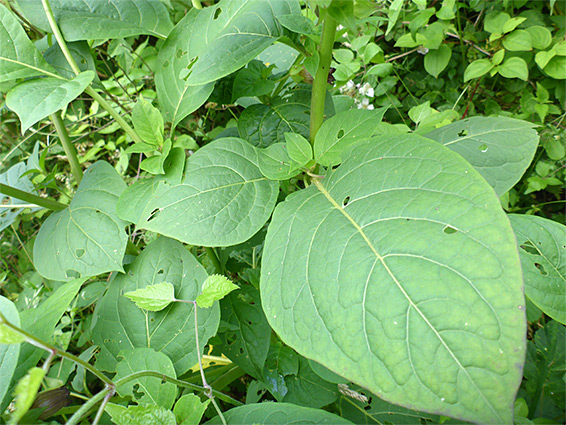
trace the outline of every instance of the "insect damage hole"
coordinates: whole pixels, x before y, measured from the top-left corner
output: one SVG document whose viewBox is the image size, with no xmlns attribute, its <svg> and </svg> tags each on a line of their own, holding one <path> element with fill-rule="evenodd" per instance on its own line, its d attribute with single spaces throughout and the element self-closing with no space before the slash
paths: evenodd
<svg viewBox="0 0 566 425">
<path fill-rule="evenodd" d="M 458 134 L 457 133 L 458 137 L 464 137 L 468 135 L 468 131 L 465 129 L 461 130 Z"/>
<path fill-rule="evenodd" d="M 161 208 L 156 208 L 154 209 L 153 209 L 146 221 L 149 222 L 155 219 L 156 219 L 159 214 L 163 209 Z"/>
<path fill-rule="evenodd" d="M 85 250 L 83 249 L 76 249 L 75 254 L 77 258 L 81 258 L 85 254 Z"/>
<path fill-rule="evenodd" d="M 534 263 L 534 266 L 538 269 L 540 274 L 547 277 L 548 273 L 543 265 L 539 263 Z"/>
<path fill-rule="evenodd" d="M 443 230 L 444 233 L 447 234 L 453 234 L 458 232 L 458 230 L 450 226 L 445 226 Z"/>
<path fill-rule="evenodd" d="M 348 205 L 350 201 L 350 197 L 348 196 L 346 197 L 345 197 L 342 203 L 343 206 L 346 207 Z"/>
<path fill-rule="evenodd" d="M 214 20 L 218 19 L 218 18 L 222 12 L 222 10 L 219 6 L 219 8 L 217 8 L 214 14 L 213 20 L 214 18 Z"/>
<path fill-rule="evenodd" d="M 341 139 L 344 135 L 345 133 L 346 132 L 342 129 L 341 128 L 337 134 L 337 139 Z"/>
</svg>

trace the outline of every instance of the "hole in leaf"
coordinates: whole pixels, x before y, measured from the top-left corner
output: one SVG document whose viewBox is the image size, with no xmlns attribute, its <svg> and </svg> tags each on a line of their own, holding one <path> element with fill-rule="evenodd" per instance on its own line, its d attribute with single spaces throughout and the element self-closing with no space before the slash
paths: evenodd
<svg viewBox="0 0 566 425">
<path fill-rule="evenodd" d="M 231 345 L 235 342 L 236 342 L 237 337 L 235 332 L 227 332 L 225 333 L 226 343 L 227 345 Z"/>
<path fill-rule="evenodd" d="M 335 165 L 331 167 L 332 170 L 336 170 L 339 166 L 340 165 Z"/>
<path fill-rule="evenodd" d="M 264 391 L 262 390 L 258 390 L 256 395 L 259 396 L 261 396 L 262 395 Z"/>
<path fill-rule="evenodd" d="M 155 208 L 150 214 L 147 220 L 148 222 L 154 219 L 158 216 L 161 211 L 161 209 L 159 208 Z"/>
<path fill-rule="evenodd" d="M 65 273 L 66 277 L 69 278 L 80 278 L 80 273 L 74 270 L 67 270 Z"/>
<path fill-rule="evenodd" d="M 98 209 L 96 209 L 95 212 L 96 213 L 98 214 L 102 212 Z"/>
<path fill-rule="evenodd" d="M 243 355 L 244 353 L 244 352 L 243 348 L 240 348 L 239 351 L 240 355 Z"/>
<path fill-rule="evenodd" d="M 164 273 L 164 269 L 160 269 L 157 273 L 159 275 L 165 274 Z"/>
<path fill-rule="evenodd" d="M 213 19 L 216 20 L 220 15 L 222 11 L 221 7 L 217 8 L 214 14 L 214 15 Z"/>
<path fill-rule="evenodd" d="M 444 233 L 447 234 L 453 234 L 457 232 L 458 231 L 454 228 L 449 226 L 446 226 L 443 230 Z"/>
<path fill-rule="evenodd" d="M 164 69 L 168 67 L 169 67 L 170 63 L 167 59 L 163 64 L 163 67 L 162 68 Z"/>
<path fill-rule="evenodd" d="M 371 405 L 372 401 L 372 397 L 370 396 L 367 402 L 367 404 L 368 405 L 364 406 L 364 410 L 368 411 L 369 410 L 373 407 Z"/>
<path fill-rule="evenodd" d="M 458 134 L 458 137 L 464 137 L 468 135 L 468 131 L 464 129 L 465 130 L 461 130 Z"/>
<path fill-rule="evenodd" d="M 483 145 L 478 146 L 478 149 L 482 152 L 486 152 L 488 150 L 488 146 L 485 144 L 481 144 Z"/>
<path fill-rule="evenodd" d="M 83 249 L 77 249 L 75 252 L 75 254 L 77 258 L 81 258 L 85 253 L 85 250 Z"/>
<path fill-rule="evenodd" d="M 345 133 L 343 129 L 340 129 L 340 130 L 337 135 L 338 140 L 339 139 L 343 137 Z"/>
<path fill-rule="evenodd" d="M 344 207 L 347 206 L 350 201 L 350 197 L 348 196 L 346 197 L 345 197 L 342 203 Z"/>
<path fill-rule="evenodd" d="M 248 321 L 248 325 L 252 325 L 252 321 Z"/>
<path fill-rule="evenodd" d="M 536 248 L 532 243 L 531 241 L 525 241 L 524 243 L 520 245 L 520 248 L 524 250 L 526 252 L 530 254 L 537 255 L 539 255 L 539 251 Z"/>
<path fill-rule="evenodd" d="M 156 319 L 152 317 L 150 320 L 151 323 L 152 321 L 152 324 L 155 320 Z"/>
<path fill-rule="evenodd" d="M 145 393 L 142 391 L 138 391 L 140 390 L 140 386 L 139 384 L 135 384 L 133 387 L 133 394 L 136 399 L 142 398 L 143 397 Z"/>
<path fill-rule="evenodd" d="M 539 271 L 541 275 L 546 276 L 548 275 L 548 273 L 543 265 L 539 263 L 534 263 L 535 266 Z"/>
<path fill-rule="evenodd" d="M 176 57 L 179 59 L 185 54 L 187 53 L 181 49 L 178 49 L 176 53 Z"/>
</svg>

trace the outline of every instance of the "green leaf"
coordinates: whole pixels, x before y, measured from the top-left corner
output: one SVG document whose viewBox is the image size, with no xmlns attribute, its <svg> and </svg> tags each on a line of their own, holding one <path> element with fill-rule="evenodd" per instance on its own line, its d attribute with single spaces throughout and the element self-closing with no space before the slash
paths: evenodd
<svg viewBox="0 0 566 425">
<path fill-rule="evenodd" d="M 9 420 L 8 424 L 17 424 L 29 409 L 31 407 L 45 375 L 45 370 L 37 367 L 32 367 L 28 372 L 17 384 L 15 390 L 15 398 L 14 409 Z"/>
<path fill-rule="evenodd" d="M 511 19 L 507 13 L 499 11 L 494 11 L 489 12 L 486 16 L 484 22 L 484 30 L 490 33 L 495 34 L 502 34 L 504 31 L 504 27 L 507 22 Z"/>
<path fill-rule="evenodd" d="M 392 30 L 396 23 L 400 14 L 404 1 L 402 0 L 393 0 L 391 3 L 387 12 L 388 18 L 388 23 L 385 35 L 387 36 L 391 30 Z"/>
<path fill-rule="evenodd" d="M 169 12 L 163 3 L 150 0 L 85 0 L 78 2 L 74 0 L 50 0 L 50 5 L 66 41 L 87 40 L 100 40 L 122 38 L 144 34 L 165 38 L 171 29 L 172 25 Z M 35 26 L 50 33 L 51 29 L 41 3 L 34 0 L 18 0 L 18 5 L 27 19 Z"/>
<path fill-rule="evenodd" d="M 17 79 L 41 75 L 53 75 L 54 70 L 44 59 L 39 51 L 28 38 L 25 32 L 13 14 L 2 4 L 0 4 L 0 83 Z"/>
<path fill-rule="evenodd" d="M 387 109 L 381 108 L 376 110 L 351 110 L 339 113 L 330 118 L 324 122 L 315 136 L 314 145 L 314 155 L 316 162 L 325 166 L 340 164 L 342 155 L 347 152 L 352 146 L 373 136 L 378 130 L 383 116 Z"/>
<path fill-rule="evenodd" d="M 517 238 L 525 283 L 525 292 L 529 299 L 547 315 L 566 325 L 566 299 L 564 295 L 566 291 L 566 226 L 554 221 L 535 216 L 510 214 L 509 217 Z"/>
<path fill-rule="evenodd" d="M 159 51 L 155 69 L 155 82 L 159 104 L 166 120 L 172 123 L 172 127 L 176 127 L 179 122 L 202 105 L 208 99 L 214 88 L 214 83 L 210 83 L 199 86 L 187 86 L 185 79 L 181 75 L 192 62 L 194 57 L 191 50 L 199 48 L 197 44 L 202 38 L 202 22 L 197 19 L 199 15 L 196 9 L 191 9 L 187 15 L 176 25 Z"/>
<path fill-rule="evenodd" d="M 193 394 L 186 394 L 179 398 L 175 405 L 173 412 L 175 414 L 177 425 L 188 425 L 199 424 L 204 413 L 211 401 L 209 398 L 202 403 L 200 398 Z"/>
<path fill-rule="evenodd" d="M 220 301 L 222 315 L 221 320 L 230 325 L 230 330 L 219 335 L 222 341 L 221 352 L 250 375 L 258 379 L 262 379 L 265 361 L 268 353 L 271 334 L 271 329 L 261 307 L 259 292 L 250 285 L 242 285 L 239 291 L 230 294 Z"/>
<path fill-rule="evenodd" d="M 549 158 L 556 161 L 560 160 L 566 156 L 566 148 L 562 142 L 554 138 L 547 138 L 544 143 L 544 147 L 547 154 Z"/>
<path fill-rule="evenodd" d="M 124 296 L 135 302 L 138 307 L 144 309 L 151 311 L 158 311 L 162 310 L 175 300 L 174 293 L 174 286 L 168 282 L 162 282 L 134 291 L 125 293 Z"/>
<path fill-rule="evenodd" d="M 312 360 L 309 360 L 309 364 L 312 370 L 320 377 L 325 381 L 337 384 L 346 384 L 350 381 L 336 374 L 325 367 L 316 362 Z"/>
<path fill-rule="evenodd" d="M 503 45 L 507 51 L 528 51 L 532 50 L 532 40 L 531 36 L 529 32 L 525 30 L 515 30 L 506 36 L 503 40 Z"/>
<path fill-rule="evenodd" d="M 288 424 L 339 425 L 354 425 L 350 421 L 323 410 L 299 406 L 289 403 L 283 403 L 263 402 L 265 403 L 250 404 L 233 408 L 223 413 L 228 425 L 253 424 L 288 425 Z M 205 424 L 222 424 L 221 418 L 216 416 Z"/>
<path fill-rule="evenodd" d="M 249 97 L 269 95 L 275 87 L 275 82 L 271 80 L 266 79 L 267 72 L 271 72 L 261 61 L 254 60 L 249 63 L 247 67 L 237 72 L 233 82 L 232 99 L 234 102 L 241 97 Z"/>
<path fill-rule="evenodd" d="M 464 157 L 488 182 L 495 189 L 496 195 L 501 196 L 517 183 L 532 161 L 538 145 L 539 138 L 537 133 L 533 128 L 534 124 L 524 121 L 503 117 L 475 117 L 458 121 L 428 133 L 426 137 L 442 144 Z"/>
<path fill-rule="evenodd" d="M 566 79 L 566 56 L 555 56 L 547 63 L 543 70 L 546 74 L 552 78 L 557 79 Z"/>
<path fill-rule="evenodd" d="M 18 339 L 13 331 L 0 324 L 0 382 L 4 383 L 0 388 L 0 407 L 4 408 L 5 404 L 10 400 L 5 400 L 9 389 L 9 384 L 16 369 L 20 348 L 20 344 L 8 342 L 5 341 L 23 342 L 23 340 L 17 341 Z M 6 320 L 15 326 L 20 327 L 20 320 L 18 312 L 13 302 L 0 295 L 0 311 Z"/>
<path fill-rule="evenodd" d="M 313 152 L 312 147 L 307 139 L 299 134 L 295 133 L 285 133 L 284 135 L 286 143 L 287 151 L 290 159 L 295 162 L 304 165 L 311 161 L 313 157 Z"/>
<path fill-rule="evenodd" d="M 284 27 L 291 31 L 299 34 L 310 35 L 316 35 L 316 30 L 313 21 L 305 16 L 294 14 L 289 14 L 285 15 L 276 16 L 277 21 Z"/>
<path fill-rule="evenodd" d="M 524 81 L 528 80 L 528 68 L 527 64 L 524 59 L 517 57 L 512 57 L 505 60 L 502 65 L 497 68 L 498 73 L 502 76 L 506 78 L 518 78 Z"/>
<path fill-rule="evenodd" d="M 175 369 L 169 357 L 161 352 L 157 352 L 151 348 L 137 348 L 121 351 L 118 355 L 119 361 L 116 368 L 115 382 L 134 373 L 142 371 L 154 371 L 171 377 L 176 379 Z M 155 377 L 145 377 L 133 380 L 124 384 L 117 386 L 116 390 L 120 396 L 125 397 L 129 396 L 139 404 L 159 405 L 167 409 L 171 409 L 176 398 L 177 393 L 177 389 L 175 385 L 171 383 L 162 383 L 162 379 Z"/>
<path fill-rule="evenodd" d="M 472 79 L 478 78 L 482 76 L 491 70 L 494 66 L 489 59 L 478 59 L 468 65 L 464 73 L 464 83 Z"/>
<path fill-rule="evenodd" d="M 506 34 L 514 30 L 522 23 L 528 18 L 522 17 L 514 17 L 505 22 L 505 23 L 502 30 L 502 33 Z"/>
<path fill-rule="evenodd" d="M 258 167 L 257 149 L 243 140 L 235 138 L 224 138 L 213 141 L 188 158 L 185 169 L 185 177 L 180 184 L 172 185 L 162 180 L 155 180 L 150 188 L 143 182 L 135 184 L 126 190 L 118 203 L 118 215 L 124 219 L 136 223 L 138 227 L 154 231 L 192 245 L 211 246 L 229 246 L 244 242 L 252 236 L 263 226 L 270 216 L 278 195 L 279 184 L 263 177 Z"/>
<path fill-rule="evenodd" d="M 12 166 L 5 172 L 0 175 L 0 183 L 10 186 L 23 191 L 37 195 L 37 192 L 32 182 L 30 181 L 29 176 L 23 176 L 30 169 L 36 168 L 28 162 L 28 165 L 24 162 L 20 162 Z M 0 211 L 0 232 L 14 222 L 16 218 L 23 210 L 23 208 L 18 208 L 17 205 L 25 205 L 28 203 L 0 193 L 0 205 L 14 205 L 16 208 L 2 208 Z"/>
<path fill-rule="evenodd" d="M 475 422 L 511 423 L 515 395 L 521 380 L 521 370 L 515 366 L 523 361 L 525 346 L 525 309 L 520 264 L 513 232 L 496 196 L 481 176 L 460 156 L 419 136 L 408 134 L 371 139 L 356 146 L 338 169 L 303 190 L 291 194 L 276 208 L 268 230 L 262 259 L 261 280 L 262 305 L 271 326 L 281 339 L 300 353 L 390 402 Z"/>
<path fill-rule="evenodd" d="M 556 54 L 557 53 L 553 50 L 549 50 L 551 51 L 546 51 L 538 52 L 535 56 L 535 61 L 540 68 L 544 69 L 549 62 Z"/>
<path fill-rule="evenodd" d="M 173 303 L 161 311 L 155 312 L 140 309 L 121 294 L 163 282 L 171 282 L 175 288 L 177 299 L 194 300 L 201 291 L 201 286 L 207 277 L 206 271 L 182 244 L 164 237 L 160 237 L 148 245 L 129 267 L 127 274 L 119 274 L 110 284 L 108 290 L 96 306 L 92 324 L 92 340 L 103 349 L 96 362 L 105 370 L 114 371 L 120 351 L 135 348 L 151 348 L 168 356 L 173 362 L 177 375 L 181 375 L 197 363 L 193 304 L 183 303 Z M 218 328 L 220 313 L 217 305 L 210 309 L 199 309 L 198 314 L 200 348 L 204 347 L 211 336 L 216 334 Z"/>
<path fill-rule="evenodd" d="M 163 145 L 163 138 L 164 126 L 163 119 L 159 110 L 143 99 L 141 96 L 132 110 L 132 121 L 135 130 L 144 141 L 152 145 L 159 146 Z"/>
<path fill-rule="evenodd" d="M 108 403 L 105 407 L 105 411 L 111 416 L 112 422 L 118 425 L 176 425 L 175 415 L 169 410 L 157 405 L 146 405 L 130 406 L 126 407 L 112 403 Z"/>
<path fill-rule="evenodd" d="M 424 59 L 424 65 L 425 69 L 428 73 L 437 79 L 441 72 L 445 69 L 449 62 L 452 54 L 451 48 L 447 44 L 443 44 L 436 50 L 432 50 L 427 53 Z"/>
<path fill-rule="evenodd" d="M 123 270 L 122 262 L 127 242 L 127 236 L 124 230 L 126 223 L 116 215 L 116 206 L 119 196 L 126 187 L 122 179 L 113 167 L 108 163 L 100 161 L 90 166 L 85 173 L 80 185 L 68 208 L 53 214 L 43 222 L 34 245 L 34 265 L 41 275 L 51 280 L 67 281 L 80 276 L 90 277 L 106 272 Z"/>
<path fill-rule="evenodd" d="M 336 21 L 341 23 L 347 28 L 354 32 L 357 30 L 354 14 L 354 2 L 347 0 L 332 0 L 327 9 L 328 14 L 336 20 Z"/>
<path fill-rule="evenodd" d="M 532 47 L 541 50 L 547 48 L 551 43 L 552 39 L 552 35 L 549 29 L 542 26 L 534 25 L 526 28 L 526 30 L 531 36 L 532 43 Z"/>
<path fill-rule="evenodd" d="M 193 13 L 198 24 L 193 30 L 196 36 L 194 41 L 191 37 L 188 53 L 190 58 L 196 58 L 196 62 L 190 67 L 187 84 L 197 86 L 212 82 L 237 70 L 250 61 L 284 34 L 281 25 L 277 22 L 276 16 L 292 14 L 300 15 L 299 3 L 295 0 L 223 0 L 213 6 L 200 10 L 192 9 L 189 14 Z M 202 34 L 207 34 L 203 39 Z"/>
<path fill-rule="evenodd" d="M 91 82 L 95 75 L 93 71 L 85 71 L 68 81 L 50 77 L 30 80 L 19 84 L 10 90 L 6 97 L 6 105 L 15 112 L 19 116 L 21 123 L 21 130 L 22 134 L 32 125 L 63 108 L 80 95 Z"/>
<path fill-rule="evenodd" d="M 286 180 L 300 173 L 300 167 L 301 165 L 294 162 L 290 159 L 285 143 L 276 143 L 258 151 L 258 163 L 261 173 L 270 180 Z"/>
<path fill-rule="evenodd" d="M 208 277 L 205 281 L 202 288 L 202 292 L 196 299 L 197 305 L 201 308 L 210 308 L 214 303 L 214 302 L 222 299 L 233 290 L 239 289 L 239 286 L 234 284 L 226 277 L 222 275 L 215 274 Z"/>
<path fill-rule="evenodd" d="M 336 401 L 338 397 L 338 389 L 337 385 L 326 381 L 313 371 L 307 359 L 299 357 L 299 367 L 298 372 L 294 375 L 289 375 L 285 377 L 285 381 L 288 391 L 282 401 L 307 407 L 320 408 Z"/>
<path fill-rule="evenodd" d="M 96 73 L 96 66 L 89 46 L 86 41 L 79 41 L 77 42 L 68 42 L 67 46 L 70 52 L 81 72 L 89 70 L 95 72 L 94 81 L 102 86 Z M 56 42 L 44 52 L 44 59 L 56 70 L 58 74 L 67 79 L 70 80 L 74 78 L 75 74 L 57 43 Z"/>
<path fill-rule="evenodd" d="M 439 19 L 446 20 L 450 20 L 455 18 L 454 8 L 455 4 L 455 0 L 443 0 L 442 5 L 440 9 L 436 14 L 438 18 Z"/>
</svg>

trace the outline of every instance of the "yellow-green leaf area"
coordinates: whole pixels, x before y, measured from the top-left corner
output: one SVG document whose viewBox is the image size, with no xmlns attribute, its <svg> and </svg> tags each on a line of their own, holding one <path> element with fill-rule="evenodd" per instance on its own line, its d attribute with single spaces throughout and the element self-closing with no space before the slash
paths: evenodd
<svg viewBox="0 0 566 425">
<path fill-rule="evenodd" d="M 145 309 L 151 311 L 159 311 L 168 306 L 171 302 L 175 301 L 174 292 L 174 286 L 168 282 L 163 282 L 156 284 L 147 286 L 147 287 L 128 292 L 123 295 L 134 302 L 139 308 Z"/>
<path fill-rule="evenodd" d="M 199 295 L 196 300 L 198 306 L 202 308 L 208 308 L 212 306 L 214 302 L 221 299 L 232 291 L 240 288 L 229 280 L 229 279 L 222 275 L 215 274 L 208 277 L 203 285 L 202 294 Z"/>
</svg>

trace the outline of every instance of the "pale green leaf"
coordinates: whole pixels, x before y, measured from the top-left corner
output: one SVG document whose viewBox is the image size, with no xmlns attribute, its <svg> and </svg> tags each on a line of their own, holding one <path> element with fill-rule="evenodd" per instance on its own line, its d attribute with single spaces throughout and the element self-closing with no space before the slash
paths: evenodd
<svg viewBox="0 0 566 425">
<path fill-rule="evenodd" d="M 285 133 L 284 135 L 286 142 L 287 151 L 289 156 L 291 160 L 302 165 L 304 165 L 313 159 L 313 154 L 312 147 L 308 140 L 299 134 L 295 133 Z"/>
<path fill-rule="evenodd" d="M 125 293 L 124 296 L 135 302 L 138 307 L 144 309 L 151 311 L 159 311 L 168 306 L 171 302 L 175 301 L 174 292 L 174 286 L 168 282 L 163 282 Z"/>
<path fill-rule="evenodd" d="M 488 72 L 492 69 L 494 65 L 492 63 L 489 59 L 479 59 L 469 64 L 464 73 L 464 83 L 472 79 L 480 77 Z"/>
<path fill-rule="evenodd" d="M 61 281 L 67 281 L 77 277 L 92 276 L 111 271 L 121 271 L 127 240 L 125 229 L 127 223 L 119 218 L 116 213 L 116 206 L 119 196 L 126 187 L 122 178 L 110 164 L 100 161 L 90 166 L 85 173 L 80 185 L 68 208 L 62 211 L 54 213 L 43 222 L 34 245 L 34 264 L 39 273 L 46 278 Z"/>
<path fill-rule="evenodd" d="M 50 77 L 30 80 L 24 82 L 17 85 L 9 91 L 6 97 L 6 105 L 15 112 L 19 116 L 21 123 L 21 130 L 22 134 L 32 125 L 63 108 L 80 95 L 91 82 L 95 75 L 93 71 L 84 71 L 71 80 L 64 80 Z"/>
<path fill-rule="evenodd" d="M 201 308 L 210 308 L 214 302 L 223 298 L 233 290 L 239 289 L 239 287 L 233 283 L 226 277 L 222 275 L 215 274 L 208 277 L 205 281 L 202 288 L 202 292 L 196 299 L 197 305 Z"/>
<path fill-rule="evenodd" d="M 527 51 L 532 50 L 533 45 L 531 35 L 528 31 L 524 30 L 516 30 L 505 36 L 503 40 L 503 45 L 507 50 L 512 51 Z"/>
<path fill-rule="evenodd" d="M 14 15 L 0 2 L 0 82 L 41 75 L 53 75 L 55 71 L 44 59 L 39 51 L 29 39 Z"/>
<path fill-rule="evenodd" d="M 566 56 L 556 56 L 549 60 L 549 61 L 546 65 L 543 70 L 549 76 L 555 79 L 566 79 Z"/>
<path fill-rule="evenodd" d="M 506 34 L 512 31 L 516 28 L 528 18 L 522 17 L 514 17 L 505 22 L 502 29 L 502 33 Z"/>
<path fill-rule="evenodd" d="M 492 10 L 485 16 L 484 25 L 484 30 L 490 33 L 495 34 L 502 34 L 504 31 L 504 27 L 507 22 L 511 19 L 507 13 L 499 11 Z"/>
<path fill-rule="evenodd" d="M 111 416 L 112 422 L 118 425 L 176 425 L 175 416 L 170 410 L 158 405 L 142 405 L 125 407 L 121 405 L 109 403 L 105 407 L 105 411 Z"/>
<path fill-rule="evenodd" d="M 404 2 L 404 0 L 393 0 L 389 6 L 387 13 L 388 23 L 385 35 L 387 36 L 393 28 L 397 22 L 399 16 Z"/>
<path fill-rule="evenodd" d="M 184 300 L 194 300 L 201 293 L 201 286 L 208 276 L 204 269 L 190 252 L 181 244 L 168 238 L 161 236 L 148 245 L 129 267 L 126 274 L 120 274 L 110 282 L 108 290 L 99 302 L 93 316 L 92 331 L 93 342 L 102 348 L 96 363 L 105 370 L 115 371 L 119 351 L 135 348 L 151 348 L 168 356 L 173 363 L 177 375 L 181 375 L 197 363 L 195 332 L 194 307 L 192 303 L 173 303 L 161 311 L 155 312 L 140 309 L 121 294 L 162 282 L 171 282 L 175 288 L 176 298 Z M 204 347 L 210 337 L 217 333 L 220 315 L 219 309 L 217 305 L 210 309 L 199 309 L 198 314 L 200 348 Z"/>
<path fill-rule="evenodd" d="M 496 196 L 482 177 L 459 155 L 422 137 L 406 134 L 371 139 L 356 146 L 338 168 L 320 181 L 315 179 L 308 188 L 291 194 L 276 208 L 268 230 L 262 259 L 261 280 L 262 305 L 271 326 L 283 341 L 300 353 L 390 402 L 479 423 L 511 423 L 515 395 L 521 380 L 521 369 L 516 366 L 524 360 L 526 322 L 520 263 L 513 232 Z"/>
<path fill-rule="evenodd" d="M 15 388 L 15 398 L 14 409 L 11 415 L 8 424 L 17 424 L 29 409 L 32 405 L 46 372 L 42 368 L 32 367 L 24 377 L 20 379 Z"/>
<path fill-rule="evenodd" d="M 0 325 L 0 381 L 5 384 L 0 386 L 0 408 L 9 402 L 4 400 L 8 393 L 10 382 L 17 366 L 20 349 L 20 344 L 13 344 L 4 341 L 16 341 L 15 335 L 3 325 Z M 18 312 L 13 302 L 0 295 L 0 311 L 6 320 L 15 326 L 20 327 L 20 320 Z"/>
<path fill-rule="evenodd" d="M 535 56 L 535 61 L 540 68 L 543 69 L 554 56 L 556 56 L 556 52 L 553 50 L 549 50 L 551 51 L 544 51 L 538 52 Z"/>
<path fill-rule="evenodd" d="M 50 4 L 57 22 L 66 41 L 122 38 L 144 34 L 165 38 L 171 29 L 172 25 L 169 12 L 162 2 L 150 0 L 50 0 Z M 18 5 L 27 19 L 35 26 L 50 33 L 51 29 L 40 0 L 18 0 Z"/>
<path fill-rule="evenodd" d="M 537 149 L 539 138 L 537 132 L 532 128 L 536 126 L 529 122 L 503 117 L 473 117 L 465 120 L 458 121 L 428 133 L 426 137 L 442 144 L 464 157 L 488 182 L 494 189 L 497 195 L 501 196 L 516 184 L 529 166 Z"/>
<path fill-rule="evenodd" d="M 299 169 L 301 165 L 294 162 L 290 159 L 285 143 L 275 143 L 263 149 L 258 150 L 258 162 L 259 168 L 262 174 L 269 179 L 274 180 L 286 180 L 300 173 Z"/>
<path fill-rule="evenodd" d="M 350 421 L 323 410 L 304 407 L 289 403 L 283 403 L 265 402 L 263 403 L 250 404 L 233 408 L 223 413 L 228 425 L 255 424 L 286 425 L 296 424 L 328 425 L 354 425 Z M 221 420 L 217 415 L 206 424 L 222 424 Z"/>
<path fill-rule="evenodd" d="M 381 108 L 376 110 L 351 110 L 339 113 L 330 118 L 324 122 L 315 136 L 314 145 L 314 156 L 316 161 L 320 164 L 326 166 L 339 164 L 342 156 L 350 148 L 357 143 L 365 140 L 373 136 L 377 132 L 383 116 L 387 109 Z"/>
<path fill-rule="evenodd" d="M 142 348 L 138 348 L 121 351 L 118 355 L 118 363 L 116 369 L 116 374 L 113 380 L 115 382 L 134 373 L 147 370 L 157 372 L 171 377 L 176 378 L 175 370 L 172 362 L 168 356 L 161 352 L 157 352 L 151 348 Z M 175 385 L 171 383 L 162 383 L 162 379 L 155 377 L 142 377 L 117 386 L 116 389 L 119 395 L 123 397 L 129 396 L 139 404 L 146 404 L 162 406 L 167 409 L 171 409 L 176 398 L 177 393 L 177 389 Z"/>
<path fill-rule="evenodd" d="M 125 191 L 118 204 L 118 214 L 124 219 L 135 223 L 138 227 L 154 231 L 192 245 L 211 246 L 229 246 L 244 242 L 256 233 L 267 221 L 275 204 L 278 193 L 278 183 L 269 180 L 262 175 L 258 167 L 258 154 L 256 148 L 243 140 L 235 138 L 222 138 L 211 142 L 188 158 L 185 169 L 185 177 L 180 184 L 172 185 L 162 180 L 156 180 L 150 183 L 138 182 Z M 140 195 L 140 190 L 144 192 L 152 195 Z"/>
<path fill-rule="evenodd" d="M 517 238 L 525 283 L 525 292 L 529 299 L 547 315 L 566 325 L 566 227 L 560 223 L 536 216 L 511 214 L 509 217 Z"/>
<path fill-rule="evenodd" d="M 209 398 L 202 403 L 200 398 L 193 394 L 185 394 L 176 403 L 173 409 L 176 419 L 178 425 L 190 425 L 199 424 L 204 413 L 211 400 Z"/>
<path fill-rule="evenodd" d="M 135 130 L 142 139 L 146 142 L 153 145 L 160 146 L 163 144 L 163 138 L 164 126 L 163 119 L 159 110 L 146 101 L 141 97 L 136 103 L 132 111 L 132 121 Z"/>
<path fill-rule="evenodd" d="M 542 26 L 534 25 L 526 28 L 531 36 L 532 44 L 533 47 L 540 50 L 547 48 L 551 43 L 552 39 L 552 35 L 549 29 Z"/>
<path fill-rule="evenodd" d="M 36 167 L 28 162 L 28 165 L 24 162 L 20 162 L 14 165 L 4 172 L 0 174 L 0 184 L 4 184 L 23 191 L 37 195 L 35 187 L 29 178 L 29 176 L 22 175 L 29 170 Z M 25 205 L 29 203 L 0 193 L 0 204 L 5 205 L 14 205 L 14 208 L 4 208 L 0 209 L 0 232 L 14 222 L 16 218 L 24 209 L 22 208 L 18 208 L 18 205 Z"/>
<path fill-rule="evenodd" d="M 527 64 L 524 59 L 517 57 L 512 57 L 505 60 L 502 65 L 497 68 L 498 73 L 502 76 L 506 78 L 518 78 L 524 81 L 528 80 L 528 75 L 529 73 Z"/>
<path fill-rule="evenodd" d="M 447 44 L 442 44 L 438 49 L 429 51 L 426 55 L 424 59 L 424 65 L 425 69 L 428 73 L 438 79 L 438 75 L 445 69 L 449 62 L 452 54 L 452 50 Z"/>
</svg>

